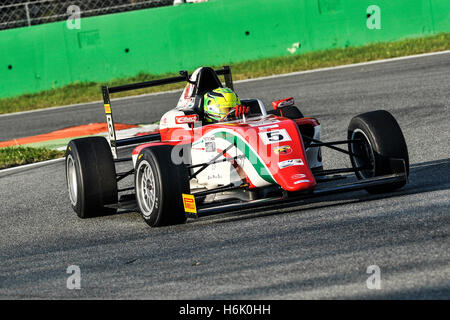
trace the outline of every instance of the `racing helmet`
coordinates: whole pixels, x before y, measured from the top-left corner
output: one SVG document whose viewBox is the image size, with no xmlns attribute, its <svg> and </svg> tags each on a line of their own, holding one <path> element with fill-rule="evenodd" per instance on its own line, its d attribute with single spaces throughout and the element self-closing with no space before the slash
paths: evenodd
<svg viewBox="0 0 450 320">
<path fill-rule="evenodd" d="M 234 107 L 241 104 L 240 100 L 237 95 L 231 89 L 227 88 L 217 88 L 208 92 L 204 96 L 204 113 L 206 122 L 218 122 L 222 120 Z"/>
</svg>

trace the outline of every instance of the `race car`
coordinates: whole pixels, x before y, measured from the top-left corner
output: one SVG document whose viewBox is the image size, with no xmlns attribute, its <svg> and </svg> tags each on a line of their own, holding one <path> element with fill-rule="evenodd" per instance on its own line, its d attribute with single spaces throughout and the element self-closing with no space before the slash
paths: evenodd
<svg viewBox="0 0 450 320">
<path fill-rule="evenodd" d="M 358 115 L 352 118 L 347 129 L 347 138 L 323 143 L 320 139 L 321 124 L 317 118 L 303 116 L 292 97 L 274 101 L 270 110 L 257 98 L 241 99 L 240 103 L 247 107 L 248 113 L 237 119 L 227 118 L 215 123 L 205 122 L 203 103 L 205 93 L 218 88 L 233 88 L 231 67 L 225 66 L 218 70 L 206 67 L 199 68 L 190 76 L 187 71 L 180 71 L 180 76 L 113 87 L 102 86 L 102 90 L 108 130 L 108 139 L 100 136 L 75 139 L 68 144 L 66 152 L 66 177 L 71 206 L 80 218 L 86 218 L 116 213 L 119 208 L 132 208 L 140 212 L 145 222 L 152 227 L 184 223 L 189 219 L 221 212 L 241 210 L 331 194 L 365 189 L 370 193 L 387 193 L 402 187 L 408 182 L 409 160 L 405 139 L 398 123 L 388 111 L 378 110 Z M 109 94 L 177 82 L 187 83 L 176 106 L 161 117 L 158 129 L 148 134 L 117 140 Z M 351 165 L 347 168 L 323 169 L 321 150 L 324 146 L 348 155 Z M 134 184 L 126 188 L 118 189 L 118 182 L 129 176 L 134 176 Z M 336 184 L 335 180 L 343 180 L 349 178 L 343 173 L 354 173 L 357 177 L 349 182 Z M 117 164 L 131 163 L 130 168 L 123 172 L 116 172 Z M 130 150 L 131 154 L 119 157 L 119 150 Z M 224 76 L 224 85 L 219 76 Z"/>
</svg>

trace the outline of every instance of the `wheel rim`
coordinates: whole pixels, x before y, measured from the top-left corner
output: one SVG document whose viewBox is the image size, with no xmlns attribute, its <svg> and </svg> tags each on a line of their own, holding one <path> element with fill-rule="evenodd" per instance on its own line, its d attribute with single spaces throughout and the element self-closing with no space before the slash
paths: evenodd
<svg viewBox="0 0 450 320">
<path fill-rule="evenodd" d="M 67 173 L 66 171 L 67 177 L 67 181 L 69 193 L 69 197 L 72 204 L 72 205 L 76 205 L 77 201 L 77 193 L 78 189 L 77 176 L 75 165 L 72 155 L 68 155 L 67 160 Z"/>
<path fill-rule="evenodd" d="M 150 216 L 154 209 L 156 200 L 155 177 L 152 169 L 149 163 L 144 159 L 139 165 L 137 172 L 137 191 L 136 189 L 139 204 L 140 204 L 141 211 L 144 216 Z"/>
<path fill-rule="evenodd" d="M 354 162 L 355 167 L 363 167 L 368 168 L 357 172 L 357 176 L 363 179 L 366 179 L 375 176 L 375 158 L 372 146 L 366 134 L 360 129 L 355 129 L 352 133 L 351 140 L 361 140 L 363 143 L 351 143 L 350 148 L 351 152 L 356 156 L 352 156 L 353 164 Z"/>
</svg>

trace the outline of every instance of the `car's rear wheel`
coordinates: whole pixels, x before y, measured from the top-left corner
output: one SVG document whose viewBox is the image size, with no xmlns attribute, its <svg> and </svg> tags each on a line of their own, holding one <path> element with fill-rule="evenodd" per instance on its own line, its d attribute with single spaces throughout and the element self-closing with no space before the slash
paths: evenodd
<svg viewBox="0 0 450 320">
<path fill-rule="evenodd" d="M 66 151 L 66 179 L 71 206 L 80 218 L 86 218 L 106 215 L 116 213 L 117 209 L 107 206 L 117 204 L 117 186 L 115 166 L 109 145 L 106 139 L 102 137 L 88 137 L 69 141 Z"/>
<path fill-rule="evenodd" d="M 190 191 L 188 172 L 184 164 L 175 164 L 171 157 L 174 146 L 161 145 L 143 149 L 138 156 L 135 173 L 135 183 L 136 197 L 139 209 L 145 222 L 152 227 L 180 224 L 186 221 L 182 197 L 183 193 L 188 194 Z"/>
<path fill-rule="evenodd" d="M 405 139 L 400 127 L 394 117 L 388 112 L 384 110 L 379 110 L 358 115 L 351 120 L 348 129 L 348 140 L 359 140 L 359 143 L 349 143 L 349 150 L 352 154 L 350 158 L 353 168 L 365 168 L 360 171 L 356 171 L 356 175 L 358 179 L 364 179 L 396 173 L 391 160 L 394 159 L 400 159 L 404 161 L 407 176 L 409 173 L 409 158 Z M 371 193 L 378 193 L 389 192 L 404 186 L 407 181 L 403 181 L 381 186 L 367 188 L 366 190 Z"/>
</svg>

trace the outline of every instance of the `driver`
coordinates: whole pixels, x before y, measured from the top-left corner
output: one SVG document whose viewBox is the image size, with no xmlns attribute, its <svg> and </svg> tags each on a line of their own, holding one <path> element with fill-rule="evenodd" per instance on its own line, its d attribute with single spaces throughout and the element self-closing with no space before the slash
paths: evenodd
<svg viewBox="0 0 450 320">
<path fill-rule="evenodd" d="M 205 122 L 213 123 L 222 121 L 226 118 L 230 120 L 239 118 L 248 113 L 250 108 L 246 106 L 241 105 L 240 99 L 238 97 L 231 89 L 227 88 L 218 88 L 208 92 L 204 96 L 204 108 Z"/>
</svg>

